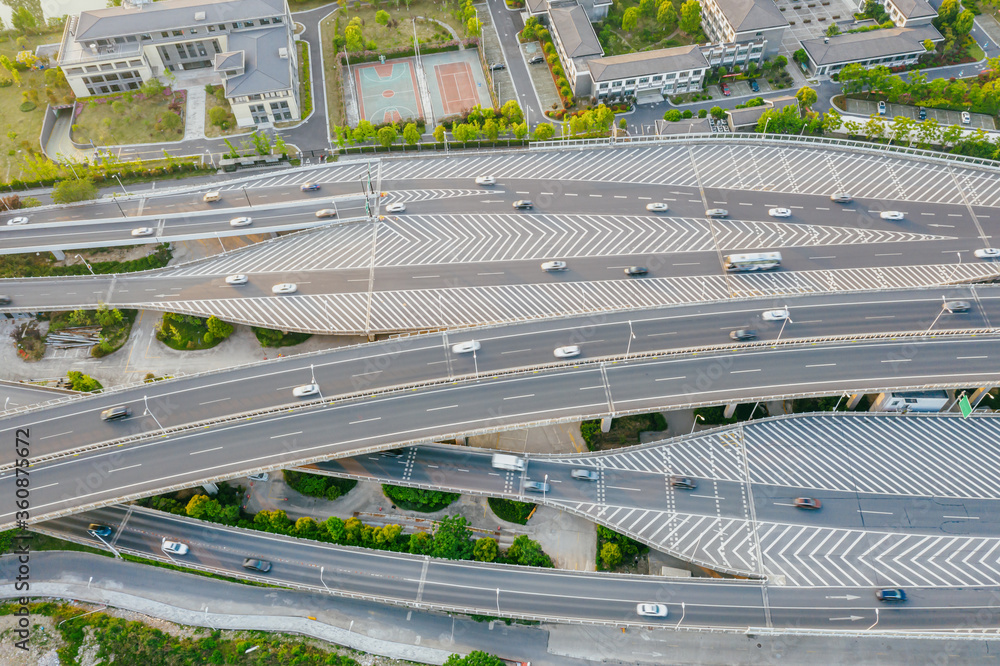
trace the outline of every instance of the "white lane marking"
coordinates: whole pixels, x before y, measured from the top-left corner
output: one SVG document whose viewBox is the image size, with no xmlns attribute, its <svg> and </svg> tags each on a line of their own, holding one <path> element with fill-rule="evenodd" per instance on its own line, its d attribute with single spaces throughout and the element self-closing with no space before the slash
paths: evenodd
<svg viewBox="0 0 1000 666">
<path fill-rule="evenodd" d="M 962 356 L 956 357 L 957 360 L 980 359 L 985 359 L 989 357 L 986 355 L 982 355 L 980 356 Z"/>
<path fill-rule="evenodd" d="M 888 316 L 866 316 L 865 319 L 868 320 L 887 319 L 891 319 L 895 317 L 891 315 L 886 315 Z"/>
<path fill-rule="evenodd" d="M 976 520 L 980 519 L 979 517 L 969 516 L 956 516 L 944 515 L 943 518 L 954 519 L 961 519 Z"/>
<path fill-rule="evenodd" d="M 706 495 L 692 494 L 689 496 L 694 497 L 712 499 L 721 500 L 725 500 L 725 498 L 723 497 L 719 497 L 715 495 L 710 495 L 712 496 Z"/>
<path fill-rule="evenodd" d="M 685 376 L 675 376 L 677 377 L 672 377 L 660 378 L 653 380 L 657 382 L 664 381 L 670 381 L 675 380 L 684 379 L 687 377 Z"/>
<path fill-rule="evenodd" d="M 873 256 L 879 257 L 880 256 L 901 256 L 902 254 L 901 252 L 898 252 L 894 253 L 877 253 Z"/>
<path fill-rule="evenodd" d="M 834 255 L 831 255 L 827 256 L 813 256 L 809 257 L 810 260 L 823 259 L 834 259 L 837 257 Z"/>
<path fill-rule="evenodd" d="M 142 466 L 141 464 L 137 464 L 131 466 L 120 468 L 109 470 L 109 473 L 123 471 L 135 468 Z"/>
<path fill-rule="evenodd" d="M 880 361 L 882 363 L 886 363 L 905 362 L 909 362 L 913 359 L 892 359 L 888 360 L 884 360 Z"/>
<path fill-rule="evenodd" d="M 754 372 L 758 372 L 762 370 L 760 369 L 748 369 L 746 370 L 741 370 L 731 371 L 731 374 L 745 373 Z"/>
<path fill-rule="evenodd" d="M 440 278 L 440 275 L 423 275 L 419 276 L 412 276 L 412 279 L 423 279 Z"/>
<path fill-rule="evenodd" d="M 604 486 L 607 488 L 618 489 L 640 492 L 641 490 L 640 488 L 626 487 L 624 487 L 609 485 Z"/>
<path fill-rule="evenodd" d="M 860 509 L 856 511 L 859 513 L 868 513 L 882 515 L 893 515 L 893 512 L 888 512 L 868 510 L 860 510 Z"/>
<path fill-rule="evenodd" d="M 375 417 L 371 418 L 354 421 L 349 422 L 349 424 L 356 424 L 369 422 L 374 421 L 381 420 L 381 417 Z"/>
<path fill-rule="evenodd" d="M 523 395 L 507 397 L 503 398 L 503 400 L 510 400 L 528 398 L 533 397 L 536 395 L 534 394 L 525 394 Z"/>
<path fill-rule="evenodd" d="M 352 375 L 352 379 L 354 377 L 358 377 L 381 373 L 383 371 L 379 370 L 381 371 L 373 371 Z"/>
<path fill-rule="evenodd" d="M 200 455 L 201 454 L 219 450 L 223 448 L 222 446 L 199 451 L 194 451 L 189 453 L 190 456 Z"/>
<path fill-rule="evenodd" d="M 827 363 L 823 364 L 812 364 L 804 366 L 807 368 L 820 367 L 828 367 L 835 366 L 838 364 L 834 363 Z"/>
<path fill-rule="evenodd" d="M 502 271 L 498 272 L 493 272 L 477 273 L 477 275 L 482 276 L 498 275 L 502 275 L 506 274 Z"/>
<path fill-rule="evenodd" d="M 674 335 L 678 333 L 676 332 L 664 332 L 662 333 L 648 334 L 647 337 L 654 337 L 661 336 Z"/>
<path fill-rule="evenodd" d="M 458 407 L 457 403 L 456 405 L 451 405 L 432 408 L 426 410 L 427 412 L 436 411 Z"/>
<path fill-rule="evenodd" d="M 222 398 L 214 400 L 207 401 L 199 403 L 200 406 L 211 404 L 224 401 L 227 401 L 231 399 L 231 397 L 225 397 L 227 398 Z"/>
<path fill-rule="evenodd" d="M 67 432 L 41 437 L 40 440 L 45 440 L 50 438 L 59 437 L 70 434 L 74 431 L 67 431 Z"/>
<path fill-rule="evenodd" d="M 507 351 L 501 352 L 501 355 L 516 353 L 528 352 L 532 350 L 530 349 L 520 349 L 522 350 L 517 350 Z"/>
<path fill-rule="evenodd" d="M 578 390 L 587 390 L 602 389 L 604 388 L 603 384 L 598 386 L 582 387 Z"/>
<path fill-rule="evenodd" d="M 293 432 L 280 435 L 270 437 L 271 440 L 276 439 L 284 437 L 292 436 L 293 435 L 302 434 L 303 431 L 297 431 Z"/>
</svg>

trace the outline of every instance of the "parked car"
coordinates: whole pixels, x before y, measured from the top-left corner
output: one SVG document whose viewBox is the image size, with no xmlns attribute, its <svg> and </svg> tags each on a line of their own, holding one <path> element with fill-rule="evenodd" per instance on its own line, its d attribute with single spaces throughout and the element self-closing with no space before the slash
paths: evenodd
<svg viewBox="0 0 1000 666">
<path fill-rule="evenodd" d="M 19 216 L 9 219 L 6 224 L 9 226 L 18 226 L 28 224 L 28 217 Z"/>
<path fill-rule="evenodd" d="M 885 101 L 879 101 L 877 107 L 879 116 L 885 116 L 886 114 L 886 105 Z"/>
<path fill-rule="evenodd" d="M 996 258 L 1000 257 L 1000 248 L 982 248 L 974 251 L 974 256 L 978 258 Z"/>
<path fill-rule="evenodd" d="M 705 210 L 705 216 L 711 218 L 724 218 L 728 216 L 728 212 L 726 209 L 716 208 Z"/>
<path fill-rule="evenodd" d="M 545 62 L 545 57 L 539 54 L 531 57 L 528 61 L 529 64 L 540 64 Z"/>
<path fill-rule="evenodd" d="M 847 193 L 836 193 L 830 196 L 831 201 L 838 203 L 849 203 L 853 201 L 851 195 Z"/>
<path fill-rule="evenodd" d="M 475 179 L 475 183 L 478 185 L 496 185 L 496 178 L 492 176 L 480 176 Z"/>
<path fill-rule="evenodd" d="M 748 78 L 747 81 L 750 87 L 753 92 L 759 92 L 759 85 L 756 80 L 757 79 L 752 78 Z"/>
<path fill-rule="evenodd" d="M 468 353 L 476 351 L 480 349 L 481 345 L 479 341 L 472 340 L 470 341 L 459 343 L 452 346 L 452 353 Z"/>
<path fill-rule="evenodd" d="M 297 292 L 297 285 L 293 283 L 281 283 L 273 286 L 271 290 L 273 294 L 291 294 Z"/>
<path fill-rule="evenodd" d="M 670 485 L 673 487 L 692 490 L 697 488 L 697 482 L 692 478 L 684 476 L 670 476 Z"/>
<path fill-rule="evenodd" d="M 725 96 L 729 96 L 731 95 L 731 91 L 728 85 L 728 83 L 724 81 L 720 83 L 720 87 L 723 95 Z"/>
<path fill-rule="evenodd" d="M 786 218 L 791 216 L 791 210 L 786 208 L 771 208 L 768 212 L 769 216 L 779 218 Z"/>
<path fill-rule="evenodd" d="M 638 266 L 630 266 L 624 270 L 624 273 L 629 276 L 633 276 L 644 275 L 648 273 L 648 269 L 646 267 Z"/>
<path fill-rule="evenodd" d="M 504 63 L 498 62 L 499 63 L 494 63 L 490 65 L 490 70 L 493 71 L 506 69 L 506 65 Z"/>
<path fill-rule="evenodd" d="M 961 122 L 966 125 L 971 124 L 971 114 L 967 111 L 963 111 L 961 114 Z"/>
<path fill-rule="evenodd" d="M 131 235 L 134 237 L 138 237 L 147 236 L 153 235 L 154 231 L 152 228 L 146 227 L 139 227 L 141 228 L 136 228 L 131 231 Z"/>
<path fill-rule="evenodd" d="M 918 119 L 922 121 L 922 120 L 926 120 L 927 116 L 927 112 L 925 108 L 923 107 L 919 107 L 918 112 Z"/>
<path fill-rule="evenodd" d="M 269 474 L 266 472 L 260 472 L 262 473 L 251 474 L 247 477 L 250 481 L 259 482 L 266 482 L 269 478 Z"/>
<path fill-rule="evenodd" d="M 738 329 L 730 332 L 730 338 L 737 341 L 748 341 L 756 338 L 756 333 L 754 330 L 746 329 Z"/>
<path fill-rule="evenodd" d="M 395 203 L 387 205 L 385 209 L 387 213 L 400 213 L 405 211 L 405 203 Z"/>
<path fill-rule="evenodd" d="M 789 318 L 789 313 L 787 309 L 775 309 L 773 310 L 764 311 L 761 316 L 764 321 L 781 321 Z"/>
<path fill-rule="evenodd" d="M 513 207 L 516 209 L 533 209 L 533 203 L 529 200 L 518 200 L 513 203 Z"/>
<path fill-rule="evenodd" d="M 320 189 L 320 185 L 318 183 L 310 182 L 306 182 L 300 186 L 300 190 L 304 192 L 307 191 L 315 191 Z"/>
<path fill-rule="evenodd" d="M 225 279 L 226 284 L 231 285 L 244 285 L 248 283 L 248 276 L 244 274 L 229 275 Z"/>
<path fill-rule="evenodd" d="M 559 347 L 554 350 L 554 356 L 558 358 L 568 358 L 578 356 L 581 352 L 580 347 L 575 345 L 571 346 L 567 346 Z"/>
<path fill-rule="evenodd" d="M 970 307 L 970 303 L 966 301 L 945 301 L 942 306 L 943 310 L 953 314 L 956 313 L 964 313 L 969 311 Z"/>
<path fill-rule="evenodd" d="M 667 203 L 657 202 L 646 204 L 646 210 L 653 212 L 665 212 L 669 210 Z"/>
<path fill-rule="evenodd" d="M 571 470 L 571 477 L 577 479 L 592 481 L 596 481 L 600 479 L 600 474 L 597 470 L 578 469 Z"/>
<path fill-rule="evenodd" d="M 247 569 L 257 571 L 261 573 L 266 573 L 270 571 L 272 567 L 271 562 L 259 559 L 247 558 L 243 562 L 242 566 Z"/>
<path fill-rule="evenodd" d="M 252 218 L 244 216 L 231 219 L 229 223 L 231 227 L 244 227 L 252 225 Z"/>
<path fill-rule="evenodd" d="M 101 524 L 91 523 L 86 530 L 91 535 L 105 539 L 111 537 L 113 533 L 113 529 L 109 526 Z"/>
<path fill-rule="evenodd" d="M 319 385 L 314 383 L 303 385 L 293 388 L 293 397 L 306 397 L 318 394 L 319 392 Z"/>
<path fill-rule="evenodd" d="M 665 604 L 647 603 L 639 603 L 636 610 L 637 615 L 649 617 L 666 617 L 668 614 L 668 609 Z"/>
<path fill-rule="evenodd" d="M 7 295 L 1 294 L 0 295 L 0 305 L 4 305 L 12 303 L 11 302 L 11 297 Z"/>
<path fill-rule="evenodd" d="M 883 219 L 893 221 L 898 221 L 903 220 L 905 216 L 902 212 L 898 211 L 882 211 L 879 216 Z"/>
<path fill-rule="evenodd" d="M 541 264 L 541 269 L 544 271 L 561 271 L 567 269 L 567 263 L 564 261 L 549 261 Z"/>
<path fill-rule="evenodd" d="M 907 595 L 903 589 L 896 588 L 894 589 L 883 589 L 876 591 L 875 595 L 878 600 L 884 602 L 903 602 L 907 600 Z"/>
<path fill-rule="evenodd" d="M 542 482 L 536 481 L 526 481 L 524 485 L 525 490 L 531 492 L 549 492 L 551 488 L 550 484 Z"/>
<path fill-rule="evenodd" d="M 337 214 L 336 209 L 326 208 L 316 211 L 315 216 L 318 218 L 324 218 L 335 217 Z"/>
<path fill-rule="evenodd" d="M 120 405 L 103 410 L 100 415 L 100 418 L 105 421 L 112 421 L 125 419 L 131 415 L 131 410 L 128 406 Z"/>
<path fill-rule="evenodd" d="M 794 498 L 793 502 L 794 506 L 798 508 L 813 510 L 820 509 L 822 505 L 819 499 L 806 497 Z"/>
<path fill-rule="evenodd" d="M 161 550 L 168 555 L 184 555 L 189 552 L 189 548 L 186 544 L 176 541 L 174 541 L 164 538 L 161 543 Z"/>
</svg>

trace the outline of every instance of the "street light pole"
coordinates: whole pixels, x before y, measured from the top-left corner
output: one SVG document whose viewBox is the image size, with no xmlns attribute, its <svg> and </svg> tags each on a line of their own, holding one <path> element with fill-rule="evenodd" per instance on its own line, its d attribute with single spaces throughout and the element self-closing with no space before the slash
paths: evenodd
<svg viewBox="0 0 1000 666">
<path fill-rule="evenodd" d="M 125 195 L 128 196 L 128 193 L 126 189 L 122 183 L 121 183 L 120 179 L 117 174 L 113 174 L 114 178 L 117 180 Z"/>
<path fill-rule="evenodd" d="M 160 428 L 165 435 L 165 430 L 153 413 L 149 410 L 147 397 L 145 394 L 143 397 L 145 408 L 144 414 L 147 414 L 153 417 L 154 420 Z"/>
<path fill-rule="evenodd" d="M 247 201 L 248 207 L 252 208 L 252 204 L 250 202 L 248 194 L 247 194 L 245 186 L 240 186 L 243 191 Z"/>
<path fill-rule="evenodd" d="M 127 217 L 119 203 L 116 198 L 112 199 L 118 208 L 123 217 Z"/>
<path fill-rule="evenodd" d="M 634 333 L 632 323 L 630 319 L 628 322 L 630 331 L 630 335 L 627 348 L 626 355 L 629 355 L 631 342 L 636 337 Z"/>
<path fill-rule="evenodd" d="M 217 168 L 214 161 L 214 157 L 210 151 L 206 149 L 205 153 L 209 156 L 210 160 L 210 162 L 213 168 Z"/>
<path fill-rule="evenodd" d="M 543 502 L 544 502 L 546 494 L 547 486 L 547 481 L 550 475 L 546 474 L 545 473 L 544 477 L 542 489 L 543 491 Z"/>
<path fill-rule="evenodd" d="M 698 414 L 699 415 L 695 415 L 695 418 L 693 423 L 692 428 L 689 434 L 693 434 L 695 428 L 697 424 L 699 419 L 704 420 L 704 418 L 702 415 Z"/>
<path fill-rule="evenodd" d="M 93 270 L 91 266 L 81 255 L 77 254 L 76 253 L 75 258 L 79 258 L 86 266 L 92 275 L 96 275 Z"/>
</svg>

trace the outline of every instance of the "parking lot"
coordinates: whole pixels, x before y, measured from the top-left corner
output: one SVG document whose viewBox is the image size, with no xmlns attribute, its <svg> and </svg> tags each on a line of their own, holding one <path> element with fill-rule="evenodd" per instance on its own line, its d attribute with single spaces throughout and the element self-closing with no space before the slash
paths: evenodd
<svg viewBox="0 0 1000 666">
<path fill-rule="evenodd" d="M 990 115 L 970 113 L 971 123 L 965 126 L 961 121 L 961 112 L 948 110 L 925 108 L 927 119 L 936 119 L 941 126 L 956 125 L 972 129 L 981 127 L 986 130 L 996 130 L 995 120 Z M 847 113 L 865 116 L 878 115 L 878 101 L 846 99 Z M 886 103 L 885 118 L 890 120 L 898 115 L 918 120 L 920 107 L 916 106 Z"/>
<path fill-rule="evenodd" d="M 730 97 L 736 98 L 743 97 L 752 97 L 771 91 L 771 87 L 764 78 L 755 78 L 759 88 L 759 92 L 754 92 L 751 88 L 750 83 L 746 80 L 727 80 L 727 84 L 730 89 Z M 712 96 L 713 99 L 723 99 L 726 97 L 723 93 L 719 84 L 707 86 L 705 91 Z"/>
</svg>

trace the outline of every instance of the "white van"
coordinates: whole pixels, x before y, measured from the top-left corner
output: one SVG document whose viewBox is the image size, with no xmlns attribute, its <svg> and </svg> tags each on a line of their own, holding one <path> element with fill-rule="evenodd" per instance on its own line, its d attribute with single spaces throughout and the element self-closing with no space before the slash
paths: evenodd
<svg viewBox="0 0 1000 666">
<path fill-rule="evenodd" d="M 212 191 L 206 192 L 203 196 L 203 202 L 218 202 L 221 198 L 221 193 L 218 191 Z"/>
</svg>

